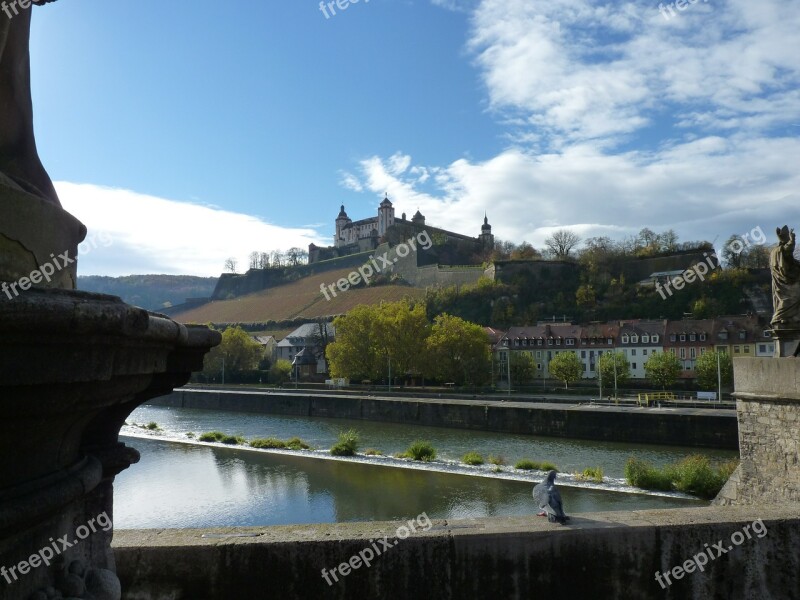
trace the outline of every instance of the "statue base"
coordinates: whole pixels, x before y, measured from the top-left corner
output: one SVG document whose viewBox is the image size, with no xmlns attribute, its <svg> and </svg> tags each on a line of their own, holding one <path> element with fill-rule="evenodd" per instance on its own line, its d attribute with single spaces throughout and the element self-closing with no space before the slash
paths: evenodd
<svg viewBox="0 0 800 600">
<path fill-rule="evenodd" d="M 797 357 L 800 352 L 800 328 L 793 328 L 775 328 L 771 330 L 772 336 L 776 340 L 774 357 L 778 358 Z"/>
<path fill-rule="evenodd" d="M 32 284 L 38 287 L 76 289 L 78 244 L 86 237 L 86 228 L 79 220 L 51 202 L 27 192 L 0 172 L 0 282 L 16 283 L 17 288 L 10 288 L 5 295 L 13 298 L 22 291 L 19 287 L 20 280 L 26 288 L 32 274 L 38 272 L 53 273 Z M 65 254 L 74 262 L 69 262 L 58 257 Z M 51 267 L 42 269 L 46 264 Z"/>
<path fill-rule="evenodd" d="M 148 399 L 166 394 L 187 382 L 191 372 L 202 368 L 204 353 L 220 342 L 220 334 L 202 326 L 187 326 L 122 302 L 116 297 L 67 290 L 37 289 L 24 292 L 11 301 L 0 293 L 0 396 L 3 408 L 0 435 L 0 513 L 0 596 L 5 600 L 25 600 L 56 597 L 101 600 L 120 600 L 121 592 L 110 545 L 113 533 L 113 480 L 117 474 L 139 460 L 138 451 L 118 441 L 119 430 L 130 413 Z"/>
</svg>

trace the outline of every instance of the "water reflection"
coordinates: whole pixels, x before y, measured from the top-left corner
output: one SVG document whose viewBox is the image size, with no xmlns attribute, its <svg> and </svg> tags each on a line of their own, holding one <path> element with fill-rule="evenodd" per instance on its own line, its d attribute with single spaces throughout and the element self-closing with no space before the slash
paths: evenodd
<svg viewBox="0 0 800 600">
<path fill-rule="evenodd" d="M 534 515 L 530 484 L 442 473 L 415 471 L 371 465 L 251 452 L 233 449 L 186 445 L 160 441 L 127 438 L 125 442 L 141 450 L 142 461 L 118 476 L 115 485 L 115 525 L 120 528 L 243 526 L 377 520 L 410 519 L 425 511 L 432 518 L 462 518 L 501 515 Z M 569 488 L 561 488 L 568 512 L 646 508 L 685 507 L 702 503 L 676 499 Z"/>
</svg>

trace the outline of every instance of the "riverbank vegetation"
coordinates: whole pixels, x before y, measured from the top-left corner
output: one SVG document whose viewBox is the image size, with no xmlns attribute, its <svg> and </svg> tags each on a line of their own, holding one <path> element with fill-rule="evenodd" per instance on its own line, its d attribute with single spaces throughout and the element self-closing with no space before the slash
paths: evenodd
<svg viewBox="0 0 800 600">
<path fill-rule="evenodd" d="M 706 456 L 698 455 L 691 455 L 671 465 L 660 468 L 654 466 L 650 463 L 633 457 L 629 458 L 625 467 L 625 478 L 630 485 L 644 489 L 662 491 L 679 491 L 706 499 L 713 499 L 718 493 L 738 465 L 738 460 L 731 460 L 714 467 Z"/>
</svg>

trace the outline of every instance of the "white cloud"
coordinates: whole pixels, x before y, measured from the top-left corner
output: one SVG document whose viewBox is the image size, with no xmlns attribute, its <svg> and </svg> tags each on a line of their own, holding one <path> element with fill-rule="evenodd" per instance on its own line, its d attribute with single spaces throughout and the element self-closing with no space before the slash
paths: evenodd
<svg viewBox="0 0 800 600">
<path fill-rule="evenodd" d="M 723 238 L 761 226 L 767 232 L 779 223 L 800 223 L 800 143 L 795 125 L 800 121 L 800 57 L 795 35 L 800 28 L 800 4 L 783 0 L 719 0 L 693 3 L 667 20 L 654 4 L 584 0 L 482 0 L 472 13 L 468 46 L 485 87 L 492 115 L 506 125 L 511 147 L 481 162 L 460 158 L 447 165 L 417 165 L 402 151 L 389 158 L 373 156 L 360 161 L 360 180 L 371 193 L 388 190 L 399 211 L 413 212 L 418 206 L 432 224 L 477 236 L 485 209 L 498 237 L 517 242 L 525 240 L 539 246 L 555 228 L 570 227 L 583 236 L 607 235 L 618 238 L 646 227 L 656 230 L 674 228 L 683 240 Z M 420 173 L 431 174 L 426 186 L 417 178 Z M 433 0 L 435 4 L 452 7 L 453 2 Z"/>
<path fill-rule="evenodd" d="M 160 198 L 126 190 L 66 182 L 55 182 L 63 207 L 83 222 L 89 230 L 87 238 L 102 241 L 82 247 L 88 251 L 79 257 L 79 275 L 126 275 L 134 273 L 184 274 L 210 276 L 220 275 L 227 257 L 236 257 L 240 272 L 246 270 L 248 254 L 253 251 L 270 251 L 294 246 L 305 247 L 312 242 L 319 244 L 327 243 L 312 229 L 291 229 L 269 224 L 256 217 L 203 205 Z"/>
</svg>

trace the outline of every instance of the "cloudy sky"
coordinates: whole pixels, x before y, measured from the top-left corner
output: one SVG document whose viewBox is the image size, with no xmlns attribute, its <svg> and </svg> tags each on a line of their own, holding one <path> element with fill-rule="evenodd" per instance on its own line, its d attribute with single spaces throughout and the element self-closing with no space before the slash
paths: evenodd
<svg viewBox="0 0 800 600">
<path fill-rule="evenodd" d="M 38 149 L 66 207 L 107 243 L 87 247 L 80 274 L 178 273 L 216 276 L 230 255 L 245 263 L 248 253 L 330 242 L 340 203 L 354 220 L 373 215 L 386 192 L 399 213 L 421 210 L 432 224 L 477 236 L 485 210 L 498 238 L 538 245 L 556 228 L 570 227 L 584 237 L 602 235 L 621 238 L 643 228 L 677 230 L 681 240 L 706 239 L 720 246 L 729 235 L 786 223 L 800 227 L 800 0 L 686 0 L 683 10 L 649 1 L 527 0 L 364 0 L 346 7 L 321 10 L 319 1 L 166 2 L 153 0 L 64 0 L 34 9 L 32 63 Z"/>
</svg>

